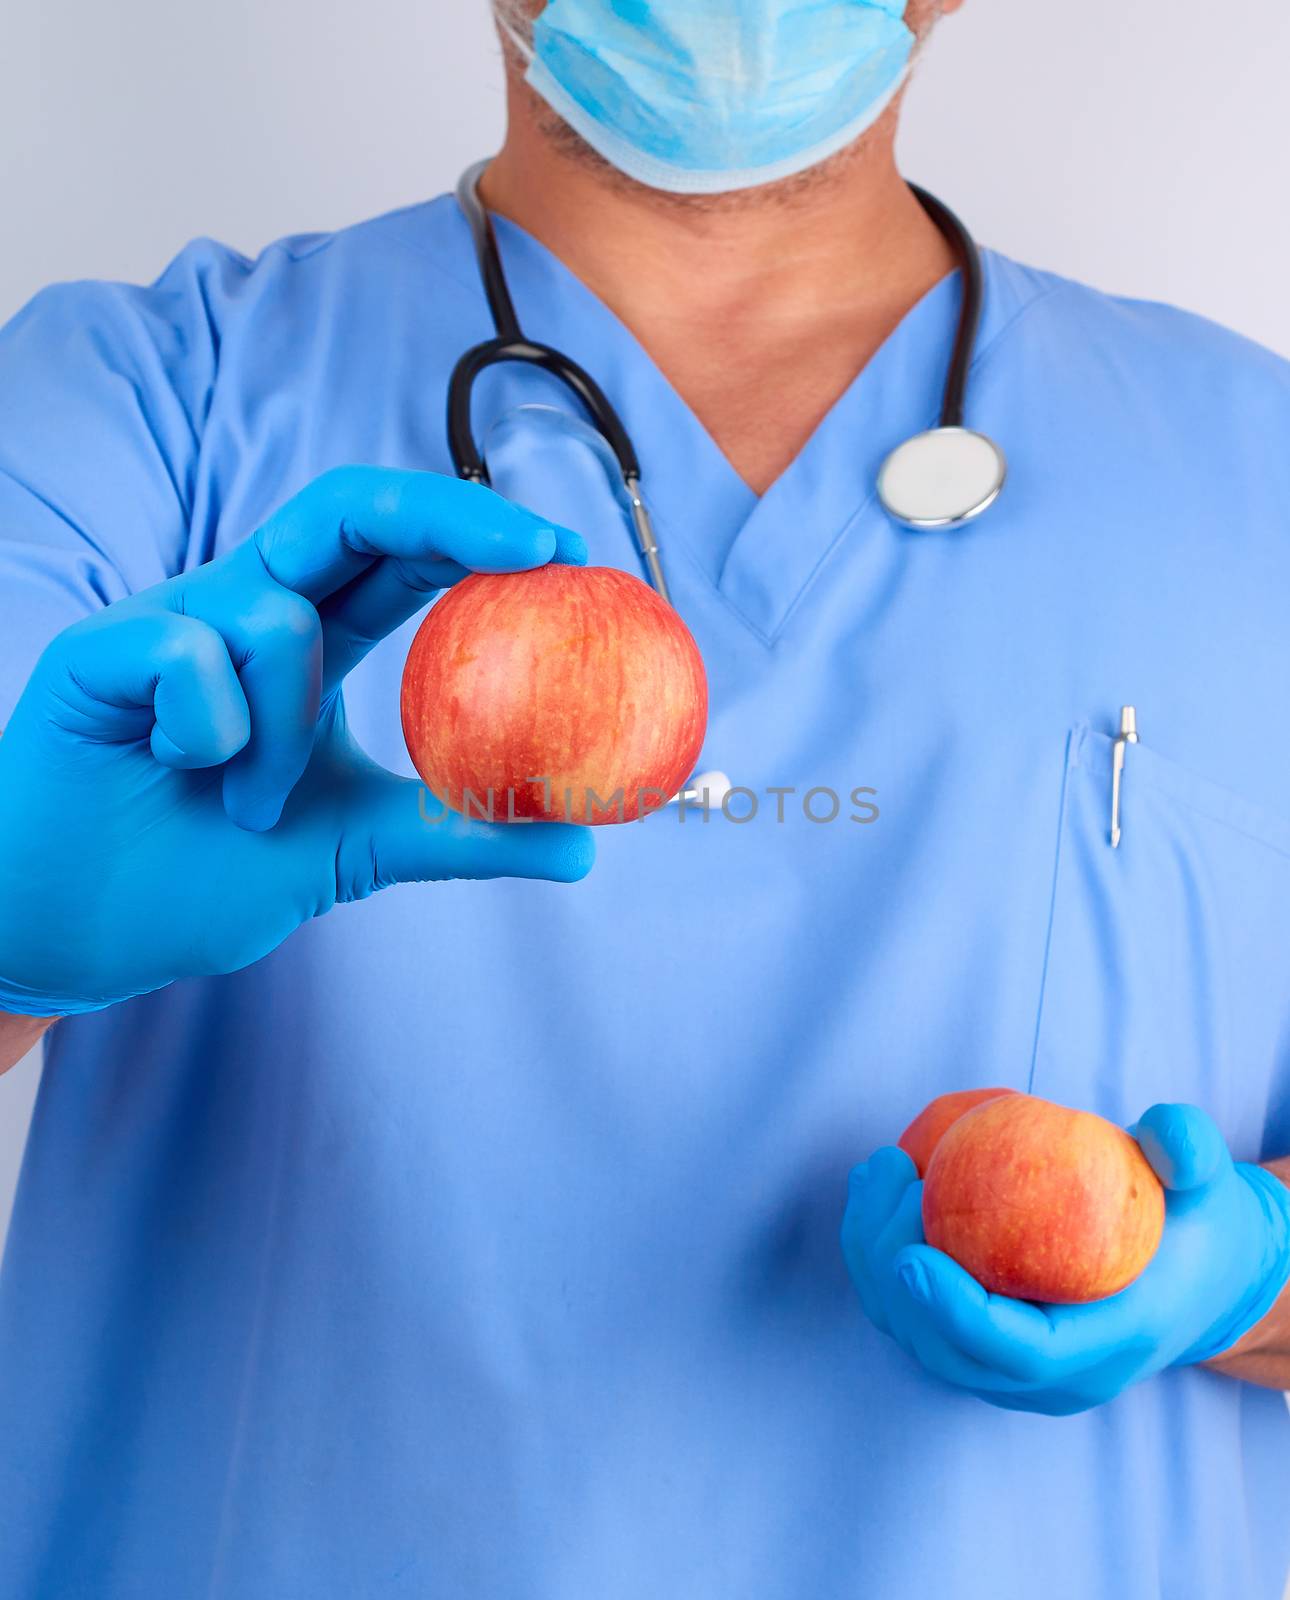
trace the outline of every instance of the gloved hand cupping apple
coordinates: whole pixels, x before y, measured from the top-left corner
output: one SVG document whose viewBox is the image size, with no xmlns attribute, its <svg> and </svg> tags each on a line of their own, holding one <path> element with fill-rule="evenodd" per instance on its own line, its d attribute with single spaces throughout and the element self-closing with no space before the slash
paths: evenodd
<svg viewBox="0 0 1290 1600">
<path fill-rule="evenodd" d="M 0 1010 L 41 1017 L 90 1010 L 186 976 L 232 972 L 270 951 L 306 918 L 395 882 L 510 875 L 570 881 L 583 876 L 592 861 L 590 834 L 573 825 L 468 821 L 369 759 L 347 731 L 341 681 L 374 644 L 468 572 L 508 572 L 586 560 L 583 543 L 480 487 L 429 473 L 346 467 L 323 475 L 288 502 L 246 543 L 204 566 L 119 602 L 63 632 L 44 652 L 0 742 Z"/>
<path fill-rule="evenodd" d="M 1261 1167 L 1234 1162 L 1215 1123 L 1199 1109 L 1184 1105 L 1154 1105 L 1131 1130 L 1136 1146 L 1112 1125 L 1029 1096 L 1007 1095 L 981 1104 L 947 1127 L 933 1109 L 901 1141 L 910 1148 L 884 1147 L 852 1171 L 841 1237 L 847 1267 L 869 1318 L 937 1378 L 999 1406 L 1057 1416 L 1106 1403 L 1129 1385 L 1172 1366 L 1203 1362 L 1228 1349 L 1268 1312 L 1290 1275 L 1290 1189 Z M 1053 1297 L 1077 1303 L 1036 1303 L 1045 1284 Z M 1029 1194 L 1039 1202 L 1029 1216 L 1016 1205 Z M 1153 1193 L 1153 1172 L 1163 1190 L 1163 1218 Z M 929 1233 L 956 1253 L 959 1260 L 926 1242 Z M 1073 1199 L 1063 1211 L 1062 1183 Z"/>
</svg>

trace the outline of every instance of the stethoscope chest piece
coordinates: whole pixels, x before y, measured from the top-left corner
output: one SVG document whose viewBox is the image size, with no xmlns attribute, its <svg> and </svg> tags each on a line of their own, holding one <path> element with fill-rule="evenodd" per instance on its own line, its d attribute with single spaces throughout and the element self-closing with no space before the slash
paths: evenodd
<svg viewBox="0 0 1290 1600">
<path fill-rule="evenodd" d="M 1001 448 L 985 435 L 961 426 L 940 426 L 921 432 L 898 446 L 888 455 L 879 472 L 876 492 L 883 507 L 894 520 L 915 531 L 950 530 L 968 523 L 990 507 L 999 496 L 1006 477 L 1006 461 Z"/>
<path fill-rule="evenodd" d="M 938 425 L 910 439 L 887 455 L 875 486 L 880 503 L 894 520 L 914 530 L 953 529 L 980 515 L 998 498 L 1007 472 L 1003 452 L 986 436 L 964 426 L 967 386 L 983 304 L 983 272 L 980 253 L 969 231 L 941 201 L 912 184 L 915 196 L 953 249 L 962 278 L 960 309 Z M 524 335 L 508 288 L 490 217 L 479 195 L 479 181 L 488 164 L 485 160 L 466 170 L 458 184 L 457 197 L 471 233 L 496 335 L 467 350 L 456 363 L 448 388 L 448 443 L 458 476 L 487 485 L 488 468 L 473 436 L 471 400 L 474 381 L 486 368 L 506 361 L 541 367 L 564 384 L 578 400 L 616 459 L 646 577 L 665 600 L 670 600 L 651 518 L 642 491 L 641 468 L 628 432 L 608 398 L 588 372 L 554 347 L 532 341 Z"/>
</svg>

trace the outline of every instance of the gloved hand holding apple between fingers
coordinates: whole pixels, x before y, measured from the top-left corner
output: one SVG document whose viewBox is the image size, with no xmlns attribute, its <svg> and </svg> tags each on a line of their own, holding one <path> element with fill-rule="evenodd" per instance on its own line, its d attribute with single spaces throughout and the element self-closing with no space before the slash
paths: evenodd
<svg viewBox="0 0 1290 1600">
<path fill-rule="evenodd" d="M 901 1140 L 908 1148 L 880 1150 L 854 1172 L 842 1232 L 842 1249 L 866 1313 L 934 1376 L 999 1406 L 1056 1415 L 1089 1409 L 1165 1368 L 1209 1361 L 1233 1345 L 1268 1313 L 1290 1277 L 1290 1190 L 1262 1167 L 1234 1162 L 1215 1123 L 1195 1106 L 1162 1104 L 1148 1110 L 1128 1135 L 1105 1120 L 1028 1095 L 994 1091 L 961 1114 L 923 1115 Z"/>
<path fill-rule="evenodd" d="M 206 565 L 111 605 L 56 637 L 41 657 L 0 741 L 0 1010 L 43 1017 L 95 1009 L 184 977 L 235 971 L 270 951 L 304 920 L 395 882 L 515 876 L 572 882 L 589 871 L 594 850 L 586 828 L 556 824 L 519 827 L 466 819 L 368 758 L 348 733 L 340 688 L 345 675 L 382 638 L 468 572 L 502 573 L 586 560 L 583 542 L 477 485 L 429 473 L 354 467 L 328 471 L 287 502 L 247 541 Z"/>
</svg>

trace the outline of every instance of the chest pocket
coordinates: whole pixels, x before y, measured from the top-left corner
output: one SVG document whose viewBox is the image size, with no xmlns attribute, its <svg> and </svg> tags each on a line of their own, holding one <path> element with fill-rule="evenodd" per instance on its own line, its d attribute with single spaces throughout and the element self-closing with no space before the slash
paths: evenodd
<svg viewBox="0 0 1290 1600">
<path fill-rule="evenodd" d="M 1257 1156 L 1271 1098 L 1290 1069 L 1290 822 L 1165 759 L 1143 744 L 1127 746 L 1122 792 L 1120 848 L 1109 843 L 1113 739 L 1084 727 L 1074 730 L 1068 744 L 1055 878 L 1031 1083 L 1033 1092 L 1129 1124 L 1157 1100 L 1191 1101 L 1212 1113 L 1240 1157 Z"/>
</svg>

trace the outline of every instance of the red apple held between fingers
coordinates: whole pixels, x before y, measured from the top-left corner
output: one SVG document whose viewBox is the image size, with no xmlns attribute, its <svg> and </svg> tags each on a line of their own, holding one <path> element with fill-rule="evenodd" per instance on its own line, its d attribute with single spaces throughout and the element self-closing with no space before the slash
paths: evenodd
<svg viewBox="0 0 1290 1600">
<path fill-rule="evenodd" d="M 964 1113 L 984 1101 L 1015 1092 L 1010 1088 L 991 1087 L 948 1092 L 931 1101 L 911 1122 L 899 1138 L 898 1144 L 913 1160 L 920 1177 L 925 1177 L 933 1153 L 943 1134 Z"/>
<path fill-rule="evenodd" d="M 404 735 L 414 766 L 431 792 L 459 813 L 498 821 L 559 820 L 596 824 L 630 821 L 667 803 L 693 771 L 706 730 L 708 688 L 696 643 L 675 610 L 642 580 L 615 569 L 550 565 L 522 573 L 468 576 L 431 608 L 415 637 L 404 668 L 401 702 Z"/>
<path fill-rule="evenodd" d="M 1104 1118 L 1026 1094 L 1014 1093 L 990 1099 L 963 1114 L 944 1132 L 928 1166 L 923 1191 L 923 1222 L 926 1241 L 954 1258 L 988 1290 L 1022 1299 L 1054 1303 L 1082 1303 L 1113 1295 L 1135 1280 L 1158 1248 L 1164 1224 L 1164 1195 L 1161 1183 L 1133 1137 Z"/>
</svg>

